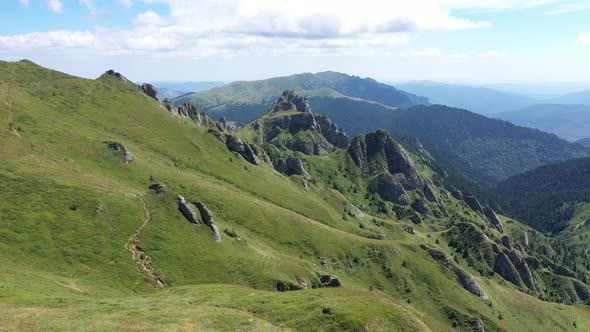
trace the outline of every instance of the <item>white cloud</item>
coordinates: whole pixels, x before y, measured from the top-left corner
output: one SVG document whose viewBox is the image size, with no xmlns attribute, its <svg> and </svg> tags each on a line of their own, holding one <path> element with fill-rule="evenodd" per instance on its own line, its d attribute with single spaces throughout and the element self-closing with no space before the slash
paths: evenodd
<svg viewBox="0 0 590 332">
<path fill-rule="evenodd" d="M 24 6 L 28 6 L 29 4 L 29 0 L 19 0 L 20 3 Z"/>
<path fill-rule="evenodd" d="M 153 11 L 149 11 L 138 14 L 135 20 L 135 23 L 141 25 L 153 25 L 160 26 L 168 24 L 167 20 L 162 17 Z"/>
<path fill-rule="evenodd" d="M 400 54 L 400 46 L 409 43 L 413 35 L 422 31 L 448 31 L 485 28 L 491 26 L 492 22 L 470 19 L 457 14 L 466 11 L 486 11 L 517 10 L 536 6 L 559 5 L 576 0 L 408 0 L 364 0 L 360 2 L 336 0 L 177 0 L 143 0 L 144 3 L 163 3 L 169 6 L 169 14 L 164 18 L 154 11 L 148 11 L 135 16 L 133 28 L 121 29 L 97 28 L 85 32 L 69 31 L 39 32 L 39 36 L 45 34 L 55 42 L 47 44 L 40 38 L 31 39 L 31 35 L 0 36 L 0 53 L 12 51 L 4 46 L 9 42 L 15 45 L 21 41 L 19 48 L 33 50 L 50 47 L 70 47 L 111 54 L 130 53 L 183 53 L 200 56 L 221 54 L 225 55 L 252 54 L 358 54 L 365 55 L 382 54 Z M 401 52 L 407 56 L 443 56 L 438 49 L 410 50 Z M 486 52 L 478 54 L 448 54 L 450 58 L 507 56 L 500 52 Z M 45 0 L 53 11 L 61 12 L 65 9 L 61 0 Z M 79 0 L 92 14 L 100 10 L 94 0 Z M 72 43 L 72 37 L 82 35 L 90 38 L 91 42 Z M 111 0 L 127 7 L 134 5 L 132 0 Z M 64 45 L 58 45 L 59 40 L 63 40 Z"/>
<path fill-rule="evenodd" d="M 47 0 L 47 4 L 50 9 L 54 12 L 56 13 L 60 13 L 63 12 L 64 7 L 63 3 L 59 0 Z"/>
<path fill-rule="evenodd" d="M 427 48 L 429 49 L 413 50 L 406 50 L 399 53 L 403 56 L 410 57 L 440 57 L 442 54 L 440 50 L 435 48 Z"/>
<path fill-rule="evenodd" d="M 582 45 L 590 46 L 590 32 L 583 32 L 578 35 L 577 42 Z"/>
<path fill-rule="evenodd" d="M 482 52 L 475 54 L 476 57 L 489 58 L 505 57 L 509 56 L 509 54 L 505 52 L 492 51 L 488 51 L 486 52 Z"/>
<path fill-rule="evenodd" d="M 95 41 L 95 36 L 91 33 L 87 31 L 78 32 L 70 31 L 54 31 L 52 32 L 32 33 L 15 36 L 0 36 L 0 50 L 6 50 L 16 52 L 23 50 L 30 50 L 30 44 L 36 49 L 53 49 L 76 48 L 92 46 Z"/>
</svg>

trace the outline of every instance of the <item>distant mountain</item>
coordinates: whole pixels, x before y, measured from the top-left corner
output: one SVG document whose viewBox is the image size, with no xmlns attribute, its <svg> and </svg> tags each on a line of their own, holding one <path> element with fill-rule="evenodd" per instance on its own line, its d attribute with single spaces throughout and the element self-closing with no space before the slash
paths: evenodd
<svg viewBox="0 0 590 332">
<path fill-rule="evenodd" d="M 575 142 L 577 143 L 584 146 L 589 147 L 590 147 L 590 137 L 586 138 L 584 138 L 577 141 Z"/>
<path fill-rule="evenodd" d="M 167 89 L 179 91 L 184 91 L 185 93 L 192 92 L 198 92 L 207 90 L 227 84 L 227 82 L 215 81 L 196 81 L 192 82 L 150 82 L 159 89 Z"/>
<path fill-rule="evenodd" d="M 168 99 L 172 99 L 185 94 L 190 93 L 189 91 L 184 91 L 171 89 L 165 88 L 158 88 L 158 93 L 161 100 Z"/>
<path fill-rule="evenodd" d="M 314 74 L 307 73 L 255 81 L 240 81 L 206 91 L 179 97 L 173 101 L 178 104 L 190 101 L 202 108 L 213 117 L 225 116 L 236 122 L 243 124 L 263 115 L 284 90 L 295 90 L 303 96 L 309 97 L 314 111 L 321 114 L 325 109 L 320 105 L 315 105 L 312 98 L 335 98 L 348 107 L 352 104 L 380 103 L 382 108 L 404 108 L 420 104 L 428 104 L 428 99 L 401 91 L 389 85 L 383 84 L 369 78 L 362 78 L 335 72 L 322 72 Z"/>
<path fill-rule="evenodd" d="M 465 109 L 484 115 L 490 115 L 496 113 L 517 109 L 536 103 L 535 99 L 521 95 L 484 87 L 463 85 L 455 85 L 436 82 L 422 81 L 415 81 L 396 85 L 398 88 L 408 92 L 427 97 L 432 104 L 440 104 Z"/>
<path fill-rule="evenodd" d="M 555 233 L 563 231 L 568 225 L 571 219 L 579 212 L 581 203 L 590 203 L 590 158 L 584 158 L 543 166 L 523 174 L 509 178 L 499 184 L 496 189 L 498 195 L 501 199 L 507 212 L 538 229 Z M 590 206 L 587 207 L 590 212 Z"/>
<path fill-rule="evenodd" d="M 537 129 L 556 134 L 560 137 L 570 141 L 575 141 L 587 137 L 590 132 L 590 105 L 539 104 L 530 106 L 520 110 L 500 113 L 493 116 L 516 124 Z"/>
<path fill-rule="evenodd" d="M 387 122 L 378 125 L 392 132 L 406 133 L 419 137 L 422 141 L 433 146 L 433 155 L 444 160 L 446 164 L 484 185 L 492 185 L 508 177 L 525 172 L 541 165 L 589 156 L 589 150 L 581 146 L 569 143 L 552 134 L 533 129 L 517 126 L 505 121 L 492 119 L 464 110 L 438 105 L 432 106 L 418 106 L 398 112 Z M 346 129 L 346 124 L 339 119 L 333 119 L 336 121 Z"/>
<path fill-rule="evenodd" d="M 552 103 L 559 104 L 577 104 L 590 105 L 590 90 L 579 92 L 565 95 L 551 100 Z"/>
</svg>

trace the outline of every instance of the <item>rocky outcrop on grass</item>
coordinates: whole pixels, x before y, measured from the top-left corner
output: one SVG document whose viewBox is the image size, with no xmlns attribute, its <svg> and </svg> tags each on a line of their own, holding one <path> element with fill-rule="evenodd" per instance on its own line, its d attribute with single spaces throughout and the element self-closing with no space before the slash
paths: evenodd
<svg viewBox="0 0 590 332">
<path fill-rule="evenodd" d="M 466 192 L 462 194 L 463 200 L 473 211 L 478 212 L 482 214 L 484 214 L 483 209 L 479 201 L 473 194 Z"/>
<path fill-rule="evenodd" d="M 179 205 L 178 209 L 182 214 L 190 223 L 195 224 L 200 224 L 200 222 L 194 209 L 192 205 L 186 201 L 184 197 L 179 195 L 178 197 Z"/>
<path fill-rule="evenodd" d="M 107 141 L 103 142 L 103 143 L 107 144 L 108 148 L 114 151 L 121 152 L 123 152 L 123 155 L 125 163 L 128 164 L 132 162 L 133 160 L 133 155 L 127 148 L 124 144 L 117 142 Z"/>
<path fill-rule="evenodd" d="M 483 212 L 486 217 L 491 224 L 501 233 L 505 232 L 504 231 L 503 226 L 499 218 L 495 212 L 490 208 L 486 207 L 487 208 L 483 208 Z"/>
<path fill-rule="evenodd" d="M 441 251 L 437 249 L 431 248 L 427 245 L 423 244 L 420 247 L 428 252 L 431 257 L 435 260 L 440 263 L 454 273 L 462 287 L 471 293 L 483 299 L 488 299 L 488 296 L 474 278 L 457 265 L 451 261 L 450 257 Z"/>
<path fill-rule="evenodd" d="M 410 234 L 415 235 L 416 233 L 416 232 L 413 226 L 409 225 L 404 225 L 402 229 L 406 232 Z"/>
<path fill-rule="evenodd" d="M 524 284 L 528 288 L 536 294 L 537 292 L 534 279 L 531 271 L 526 261 L 518 256 L 514 251 L 509 251 L 508 256 L 518 272 Z"/>
<path fill-rule="evenodd" d="M 196 202 L 196 205 L 200 212 L 203 223 L 209 227 L 213 232 L 214 234 L 214 238 L 217 243 L 221 242 L 221 236 L 218 228 L 215 224 L 215 220 L 214 219 L 213 214 L 206 206 L 206 205 L 201 202 Z"/>
<path fill-rule="evenodd" d="M 523 282 L 521 277 L 516 268 L 512 263 L 508 256 L 503 252 L 499 252 L 496 258 L 494 265 L 494 271 L 500 275 L 500 276 L 516 285 L 520 286 Z"/>
<path fill-rule="evenodd" d="M 111 70 L 106 71 L 105 74 L 115 77 L 115 78 L 124 83 L 128 82 L 128 79 L 124 76 L 118 72 L 115 71 L 111 69 Z"/>
<path fill-rule="evenodd" d="M 227 127 L 227 121 L 225 117 L 223 115 L 219 120 L 216 125 L 219 130 L 223 132 L 224 131 L 226 131 Z"/>
<path fill-rule="evenodd" d="M 501 239 L 502 244 L 509 250 L 512 250 L 512 247 L 510 238 L 508 236 L 504 235 Z"/>
<path fill-rule="evenodd" d="M 411 202 L 405 190 L 403 185 L 392 175 L 387 173 L 383 173 L 374 178 L 368 185 L 368 191 L 372 193 L 377 193 L 382 198 L 387 201 L 397 204 L 402 205 L 407 205 Z"/>
<path fill-rule="evenodd" d="M 258 157 L 249 144 L 245 142 L 240 138 L 236 136 L 230 135 L 226 135 L 226 145 L 229 150 L 237 153 L 241 155 L 244 159 L 252 164 L 256 165 L 260 165 L 260 161 Z"/>
<path fill-rule="evenodd" d="M 311 179 L 310 175 L 305 169 L 302 160 L 299 158 L 291 157 L 286 159 L 279 159 L 275 162 L 274 166 L 277 171 L 284 174 L 289 175 L 287 176 L 294 175 L 298 175 L 302 177 L 307 180 Z"/>
<path fill-rule="evenodd" d="M 282 292 L 292 291 L 296 291 L 305 289 L 302 285 L 298 284 L 295 284 L 290 282 L 278 281 L 276 285 L 276 287 L 277 291 Z"/>
<path fill-rule="evenodd" d="M 156 87 L 151 84 L 147 83 L 145 83 L 141 85 L 140 88 L 145 94 L 154 99 L 158 101 L 160 101 Z"/>
<path fill-rule="evenodd" d="M 334 275 L 320 275 L 320 281 L 324 287 L 341 287 L 342 285 L 338 277 Z"/>
<path fill-rule="evenodd" d="M 189 102 L 185 102 L 185 103 L 178 107 L 174 112 L 183 117 L 188 118 L 192 120 L 196 123 L 201 126 L 208 127 L 214 127 L 213 121 L 208 117 L 204 111 L 198 108 L 193 104 Z"/>
<path fill-rule="evenodd" d="M 295 108 L 298 112 L 307 113 L 311 113 L 311 108 L 306 98 L 300 96 L 293 90 L 287 90 L 282 93 L 282 95 L 274 102 L 269 111 L 271 113 L 275 113 L 283 111 L 289 111 Z"/>
<path fill-rule="evenodd" d="M 151 185 L 150 184 L 149 189 L 154 191 L 154 192 L 158 194 L 164 194 L 167 186 L 165 184 L 161 183 L 155 183 Z"/>
</svg>

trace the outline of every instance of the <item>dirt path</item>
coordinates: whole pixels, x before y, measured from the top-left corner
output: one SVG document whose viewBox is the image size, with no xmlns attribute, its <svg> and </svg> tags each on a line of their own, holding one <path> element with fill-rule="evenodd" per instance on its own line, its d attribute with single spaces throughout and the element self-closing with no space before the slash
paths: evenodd
<svg viewBox="0 0 590 332">
<path fill-rule="evenodd" d="M 143 208 L 145 212 L 145 219 L 143 223 L 131 236 L 125 247 L 132 252 L 133 259 L 140 268 L 147 274 L 162 288 L 166 288 L 166 282 L 159 276 L 154 272 L 151 263 L 151 259 L 144 251 L 140 246 L 140 236 L 142 231 L 147 225 L 151 219 L 151 215 L 149 210 L 142 196 L 137 194 L 137 197 L 142 204 Z"/>
</svg>

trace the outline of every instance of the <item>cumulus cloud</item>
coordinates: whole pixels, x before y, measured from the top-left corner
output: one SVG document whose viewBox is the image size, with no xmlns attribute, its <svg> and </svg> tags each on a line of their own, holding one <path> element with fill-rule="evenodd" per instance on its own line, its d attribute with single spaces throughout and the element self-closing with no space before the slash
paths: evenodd
<svg viewBox="0 0 590 332">
<path fill-rule="evenodd" d="M 498 0 L 494 1 L 474 0 L 365 0 L 361 1 L 319 0 L 143 0 L 145 4 L 162 3 L 170 7 L 166 18 L 153 11 L 147 11 L 135 16 L 133 28 L 123 29 L 113 29 L 97 27 L 90 31 L 67 31 L 39 32 L 34 38 L 30 35 L 0 36 L 0 52 L 9 52 L 8 43 L 21 49 L 32 49 L 54 47 L 82 48 L 94 52 L 104 52 L 110 54 L 133 53 L 186 53 L 197 56 L 243 54 L 277 54 L 282 52 L 311 54 L 400 54 L 399 46 L 409 42 L 413 34 L 423 31 L 443 30 L 448 31 L 485 28 L 491 26 L 491 22 L 470 19 L 457 14 L 464 11 L 515 10 L 522 8 L 558 3 L 568 0 Z M 441 56 L 440 50 L 432 49 L 403 51 L 408 56 Z M 53 11 L 62 13 L 64 6 L 60 0 L 45 0 Z M 94 0 L 78 0 L 92 12 L 97 11 Z M 127 7 L 134 5 L 132 0 L 111 0 Z M 500 53 L 487 52 L 472 56 L 501 56 Z M 43 41 L 43 35 L 54 41 L 48 44 Z M 58 45 L 61 39 L 64 45 Z"/>
<path fill-rule="evenodd" d="M 64 7 L 63 3 L 59 0 L 47 0 L 47 4 L 51 11 L 56 12 L 54 13 L 59 13 L 63 12 Z"/>
<path fill-rule="evenodd" d="M 158 14 L 153 11 L 148 11 L 138 14 L 135 20 L 135 23 L 141 25 L 153 25 L 160 26 L 168 24 L 167 20 L 162 17 Z"/>
<path fill-rule="evenodd" d="M 590 32 L 583 32 L 578 35 L 577 42 L 582 45 L 585 45 L 590 46 Z"/>
</svg>

